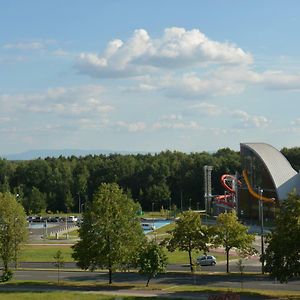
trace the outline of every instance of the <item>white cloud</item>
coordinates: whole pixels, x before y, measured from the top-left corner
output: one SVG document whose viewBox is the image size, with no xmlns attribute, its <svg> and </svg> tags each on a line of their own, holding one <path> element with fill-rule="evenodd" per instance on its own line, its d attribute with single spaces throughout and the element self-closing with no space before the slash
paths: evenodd
<svg viewBox="0 0 300 300">
<path fill-rule="evenodd" d="M 201 127 L 199 123 L 195 121 L 191 120 L 189 121 L 185 121 L 182 115 L 174 114 L 170 114 L 168 115 L 162 115 L 157 121 L 152 124 L 152 128 L 156 130 L 163 129 L 190 129 L 194 130 L 197 129 L 201 129 Z"/>
<path fill-rule="evenodd" d="M 8 43 L 3 45 L 2 47 L 3 49 L 12 50 L 17 50 L 26 51 L 35 50 L 39 50 L 43 49 L 48 46 L 56 43 L 56 41 L 52 40 L 34 40 L 32 41 L 24 41 L 13 43 Z"/>
<path fill-rule="evenodd" d="M 241 93 L 244 89 L 244 85 L 226 78 L 222 79 L 211 76 L 206 75 L 201 78 L 198 74 L 194 73 L 186 73 L 179 77 L 172 77 L 168 76 L 163 80 L 160 81 L 160 88 L 170 97 L 183 98 L 181 99 L 198 98 L 213 97 L 225 95 L 237 94 Z"/>
<path fill-rule="evenodd" d="M 288 74 L 284 72 L 280 71 L 267 71 L 263 73 L 262 74 L 262 84 L 266 87 L 270 89 L 277 90 L 300 90 L 300 75 L 299 73 L 293 74 Z"/>
<path fill-rule="evenodd" d="M 238 110 L 236 110 L 230 113 L 231 117 L 237 119 L 242 125 L 242 127 L 247 128 L 254 128 L 252 127 L 259 128 L 263 128 L 267 127 L 270 123 L 270 119 L 269 121 L 265 116 L 251 115 L 244 111 Z"/>
<path fill-rule="evenodd" d="M 214 41 L 209 39 L 201 32 L 197 29 L 187 30 L 183 28 L 174 27 L 165 29 L 163 36 L 156 39 L 151 38 L 145 29 L 135 30 L 133 36 L 125 41 L 117 39 L 110 42 L 103 54 L 89 53 L 81 53 L 76 64 L 76 66 L 80 72 L 97 77 L 124 77 L 141 74 L 155 70 L 183 68 L 190 66 L 195 66 L 211 64 L 252 64 L 252 56 L 233 44 Z"/>
<path fill-rule="evenodd" d="M 66 87 L 50 88 L 43 92 L 28 93 L 20 94 L 4 94 L 0 95 L 0 102 L 4 111 L 10 112 L 21 111 L 37 113 L 62 114 L 66 115 L 95 114 L 107 114 L 114 110 L 114 107 L 108 104 L 103 103 L 102 99 L 103 87 L 96 85 L 84 85 L 86 86 L 72 87 Z"/>
<path fill-rule="evenodd" d="M 217 105 L 204 102 L 200 103 L 198 103 L 190 106 L 189 108 L 193 110 L 195 110 L 203 115 L 212 116 L 218 116 L 222 114 L 223 110 L 220 106 Z"/>
<path fill-rule="evenodd" d="M 119 121 L 115 123 L 115 125 L 117 128 L 124 129 L 130 132 L 137 132 L 144 131 L 146 128 L 146 124 L 143 122 L 136 122 L 130 123 L 122 121 Z"/>
</svg>

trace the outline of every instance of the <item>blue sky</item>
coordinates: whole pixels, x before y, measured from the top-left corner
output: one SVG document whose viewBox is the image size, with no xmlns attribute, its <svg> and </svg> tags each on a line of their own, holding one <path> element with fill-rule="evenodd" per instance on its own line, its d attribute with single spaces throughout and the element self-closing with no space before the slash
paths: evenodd
<svg viewBox="0 0 300 300">
<path fill-rule="evenodd" d="M 159 151 L 168 149 L 188 152 L 203 151 L 214 151 L 223 147 L 239 149 L 239 142 L 267 142 L 278 148 L 299 146 L 300 124 L 299 98 L 300 94 L 300 78 L 299 1 L 174 1 L 114 1 L 20 0 L 0 1 L 0 154 L 16 153 L 32 149 L 108 149 L 116 151 Z"/>
</svg>

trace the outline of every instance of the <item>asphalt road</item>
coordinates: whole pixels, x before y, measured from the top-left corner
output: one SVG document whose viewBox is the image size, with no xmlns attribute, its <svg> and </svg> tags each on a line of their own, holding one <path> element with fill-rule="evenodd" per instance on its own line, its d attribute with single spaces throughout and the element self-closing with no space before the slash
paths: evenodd
<svg viewBox="0 0 300 300">
<path fill-rule="evenodd" d="M 252 257 L 251 259 L 243 260 L 244 272 L 252 272 L 259 273 L 261 270 L 261 264 L 258 257 Z M 55 268 L 54 264 L 50 262 L 19 262 L 19 268 L 27 268 L 48 269 Z M 216 263 L 218 264 L 214 266 L 204 266 L 200 267 L 198 265 L 196 271 L 203 271 L 212 273 L 213 272 L 226 272 L 226 261 Z M 167 271 L 189 271 L 190 269 L 189 264 L 169 264 L 167 267 Z M 239 272 L 239 269 L 237 265 L 237 259 L 231 260 L 229 265 L 230 267 L 230 271 L 235 272 Z M 75 263 L 65 263 L 64 268 L 67 269 L 79 269 Z"/>
<path fill-rule="evenodd" d="M 239 288 L 243 285 L 243 288 L 252 288 L 266 290 L 287 290 L 300 291 L 300 280 L 291 281 L 287 284 L 282 284 L 269 279 L 267 276 L 262 276 L 244 275 L 242 276 L 229 274 L 229 275 L 198 274 L 169 272 L 164 274 L 161 274 L 151 281 L 154 283 L 161 284 L 167 284 L 172 286 L 189 285 L 208 285 L 218 287 Z M 64 281 L 81 282 L 89 281 L 104 282 L 108 282 L 108 276 L 107 272 L 71 271 L 60 271 L 60 279 Z M 58 277 L 56 270 L 19 270 L 15 272 L 14 278 L 18 280 L 42 280 L 48 282 L 56 282 Z M 146 277 L 137 273 L 129 272 L 121 272 L 113 274 L 113 281 L 117 283 L 126 283 L 130 284 L 141 283 L 146 283 Z"/>
</svg>

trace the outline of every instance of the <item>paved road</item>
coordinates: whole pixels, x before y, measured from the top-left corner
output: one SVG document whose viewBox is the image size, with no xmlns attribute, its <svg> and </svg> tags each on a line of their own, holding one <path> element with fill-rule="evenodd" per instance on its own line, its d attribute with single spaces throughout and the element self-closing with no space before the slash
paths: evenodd
<svg viewBox="0 0 300 300">
<path fill-rule="evenodd" d="M 232 275 L 197 274 L 184 273 L 168 272 L 168 273 L 159 275 L 159 276 L 151 281 L 154 283 L 174 286 L 187 285 L 208 285 L 218 287 L 226 287 L 230 288 L 233 287 L 240 288 L 242 284 L 244 288 L 252 288 L 266 290 L 287 290 L 300 291 L 300 280 L 296 281 L 292 281 L 287 284 L 281 284 L 270 279 L 266 276 L 259 276 L 243 275 L 243 277 Z M 108 276 L 107 272 L 95 272 L 61 271 L 60 276 L 61 280 L 68 281 L 78 281 L 82 282 L 87 281 L 108 282 Z M 15 272 L 15 279 L 20 280 L 43 280 L 49 282 L 57 281 L 57 270 L 21 270 Z M 113 281 L 119 283 L 126 283 L 130 284 L 141 283 L 146 283 L 146 277 L 137 273 L 129 272 L 125 272 L 121 273 L 117 273 L 113 275 Z"/>
<path fill-rule="evenodd" d="M 244 272 L 254 272 L 259 273 L 261 270 L 261 264 L 258 257 L 253 257 L 247 260 L 243 260 L 244 267 Z M 19 265 L 20 268 L 27 268 L 48 269 L 55 268 L 53 263 L 49 262 L 20 262 Z M 226 261 L 221 261 L 223 262 L 218 262 L 216 266 L 207 266 L 197 267 L 197 271 L 216 272 L 226 272 Z M 190 268 L 188 264 L 169 264 L 167 267 L 167 271 L 189 271 Z M 237 264 L 237 260 L 235 259 L 230 261 L 230 271 L 235 272 L 239 271 Z M 64 269 L 79 269 L 75 263 L 65 263 Z"/>
</svg>

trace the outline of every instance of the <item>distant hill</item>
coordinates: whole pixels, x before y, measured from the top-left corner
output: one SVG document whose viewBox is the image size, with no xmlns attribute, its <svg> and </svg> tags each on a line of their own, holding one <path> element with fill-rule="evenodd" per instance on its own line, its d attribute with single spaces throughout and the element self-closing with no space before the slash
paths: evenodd
<svg viewBox="0 0 300 300">
<path fill-rule="evenodd" d="M 70 149 L 53 150 L 47 149 L 44 149 L 40 150 L 31 150 L 19 153 L 13 154 L 6 154 L 0 155 L 1 158 L 4 158 L 8 160 L 30 160 L 39 158 L 54 157 L 56 158 L 60 156 L 66 157 L 75 156 L 77 157 L 82 156 L 92 155 L 96 155 L 123 154 L 137 154 L 139 153 L 144 154 L 147 152 L 137 152 L 139 151 L 134 152 L 124 151 L 104 150 L 100 150 L 96 149 L 92 150 Z"/>
</svg>

